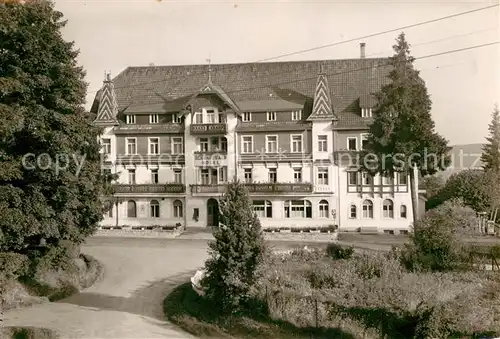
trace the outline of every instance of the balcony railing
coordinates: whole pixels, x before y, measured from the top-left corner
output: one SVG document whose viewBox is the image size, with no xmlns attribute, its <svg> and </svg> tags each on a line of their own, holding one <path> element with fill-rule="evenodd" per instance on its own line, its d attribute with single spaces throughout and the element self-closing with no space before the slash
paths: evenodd
<svg viewBox="0 0 500 339">
<path fill-rule="evenodd" d="M 244 183 L 250 193 L 309 193 L 313 192 L 313 185 L 308 183 Z M 225 184 L 215 184 L 213 185 L 191 185 L 191 193 L 225 193 Z"/>
<path fill-rule="evenodd" d="M 171 184 L 114 184 L 113 187 L 116 193 L 185 193 L 185 184 L 179 184 L 173 183 Z"/>
<path fill-rule="evenodd" d="M 226 134 L 227 132 L 227 124 L 225 123 L 216 123 L 212 124 L 192 124 L 190 127 L 191 134 Z"/>
</svg>

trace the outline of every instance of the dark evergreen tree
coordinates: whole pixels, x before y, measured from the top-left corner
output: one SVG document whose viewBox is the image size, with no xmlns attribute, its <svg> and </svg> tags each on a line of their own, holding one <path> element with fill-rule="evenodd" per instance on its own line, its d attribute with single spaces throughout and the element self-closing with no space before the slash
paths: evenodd
<svg viewBox="0 0 500 339">
<path fill-rule="evenodd" d="M 482 150 L 481 160 L 483 164 L 483 168 L 487 171 L 492 170 L 499 174 L 500 170 L 500 113 L 497 105 L 495 105 L 494 110 L 492 114 L 492 119 L 489 125 L 489 135 L 486 139 L 487 143 L 483 145 Z"/>
<path fill-rule="evenodd" d="M 410 54 L 410 46 L 406 40 L 403 32 L 397 37 L 397 42 L 393 47 L 395 54 L 390 58 L 389 63 L 392 69 L 389 74 L 390 83 L 382 87 L 380 91 L 375 94 L 378 103 L 374 110 L 374 120 L 370 127 L 370 134 L 360 169 L 374 174 L 393 175 L 396 171 L 410 176 L 410 182 L 414 220 L 418 217 L 417 205 L 418 197 L 413 168 L 417 168 L 422 176 L 431 175 L 448 167 L 450 161 L 449 148 L 445 139 L 434 131 L 434 122 L 430 114 L 431 102 L 425 83 L 413 65 L 414 59 Z"/>
<path fill-rule="evenodd" d="M 42 238 L 49 244 L 56 243 L 61 239 L 66 239 L 79 243 L 94 231 L 103 214 L 103 205 L 100 198 L 110 193 L 110 186 L 101 174 L 98 136 L 100 131 L 92 126 L 90 118 L 83 108 L 86 89 L 83 69 L 76 64 L 77 53 L 72 42 L 63 41 L 61 30 L 64 26 L 63 15 L 54 9 L 53 3 L 42 0 L 24 2 L 3 2 L 0 6 L 0 122 L 0 236 L 0 251 L 16 251 L 38 244 Z"/>
<path fill-rule="evenodd" d="M 220 209 L 219 221 L 221 226 L 214 231 L 215 240 L 209 244 L 210 257 L 205 264 L 206 276 L 202 281 L 207 297 L 220 307 L 220 311 L 233 313 L 243 310 L 250 297 L 251 288 L 258 280 L 258 269 L 263 260 L 265 252 L 265 245 L 259 220 L 252 208 L 252 204 L 245 186 L 237 181 L 228 184 L 226 193 L 222 196 L 219 203 Z"/>
</svg>

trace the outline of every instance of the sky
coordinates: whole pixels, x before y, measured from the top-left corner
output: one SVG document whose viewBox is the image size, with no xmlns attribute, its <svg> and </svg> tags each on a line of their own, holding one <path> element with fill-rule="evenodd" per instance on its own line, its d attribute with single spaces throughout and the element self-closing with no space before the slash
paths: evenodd
<svg viewBox="0 0 500 339">
<path fill-rule="evenodd" d="M 279 61 L 360 58 L 359 43 L 366 42 L 366 57 L 390 57 L 395 39 L 402 27 L 478 8 L 498 4 L 498 0 L 398 1 L 313 1 L 237 1 L 99 0 L 55 0 L 56 8 L 63 13 L 68 22 L 63 31 L 64 39 L 73 41 L 80 51 L 79 62 L 86 70 L 88 86 L 87 104 L 89 109 L 97 90 L 102 86 L 105 71 L 110 71 L 113 77 L 129 66 L 203 64 L 210 58 L 214 64 L 225 63 L 254 62 L 270 58 Z M 415 64 L 425 81 L 433 103 L 432 116 L 436 124 L 436 130 L 449 140 L 452 145 L 484 142 L 494 105 L 500 102 L 500 44 L 453 53 L 431 56 L 440 53 L 499 41 L 499 6 L 493 8 L 415 27 L 402 29 L 412 47 L 412 55 L 417 58 Z M 274 58 L 286 54 L 340 42 L 346 40 L 353 41 L 290 56 Z M 394 29 L 399 31 L 370 37 L 365 36 Z"/>
</svg>

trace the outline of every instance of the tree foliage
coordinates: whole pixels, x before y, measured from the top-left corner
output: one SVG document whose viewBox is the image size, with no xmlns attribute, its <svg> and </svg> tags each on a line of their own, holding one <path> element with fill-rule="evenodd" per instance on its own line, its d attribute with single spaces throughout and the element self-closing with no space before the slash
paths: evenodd
<svg viewBox="0 0 500 339">
<path fill-rule="evenodd" d="M 486 139 L 487 143 L 483 145 L 482 150 L 481 160 L 485 171 L 492 170 L 496 172 L 500 172 L 500 112 L 497 105 L 495 105 L 494 110 L 492 114 L 492 119 L 488 129 L 489 131 L 489 135 Z"/>
<path fill-rule="evenodd" d="M 64 26 L 63 15 L 54 9 L 53 3 L 42 0 L 24 2 L 12 2 L 0 4 L 0 118 L 0 213 L 0 251 L 17 251 L 36 244 L 43 238 L 50 244 L 62 239 L 80 242 L 94 231 L 103 214 L 103 208 L 100 197 L 108 194 L 110 188 L 101 175 L 98 135 L 100 131 L 91 125 L 89 117 L 83 108 L 86 89 L 83 69 L 76 64 L 77 53 L 72 42 L 63 41 L 61 30 Z"/>
<path fill-rule="evenodd" d="M 255 214 L 245 186 L 238 182 L 228 184 L 226 192 L 220 200 L 220 228 L 214 231 L 215 240 L 209 244 L 210 257 L 205 264 L 207 275 L 201 282 L 206 292 L 206 296 L 219 306 L 221 312 L 236 312 L 243 309 L 251 297 L 251 290 L 258 278 L 258 269 L 264 258 L 265 246 L 259 219 Z"/>
<path fill-rule="evenodd" d="M 454 174 L 449 177 L 445 185 L 438 194 L 438 199 L 442 202 L 454 199 L 461 199 L 465 205 L 469 206 L 477 212 L 483 212 L 488 210 L 491 205 L 491 195 L 490 193 L 492 176 L 487 176 L 483 170 L 469 169 Z"/>
<path fill-rule="evenodd" d="M 370 133 L 364 154 L 363 170 L 384 175 L 396 172 L 402 172 L 408 174 L 413 178 L 413 167 L 417 166 L 422 176 L 431 175 L 446 168 L 450 164 L 449 148 L 445 139 L 433 130 L 435 126 L 430 113 L 431 107 L 431 101 L 425 83 L 413 65 L 414 59 L 410 54 L 410 46 L 406 40 L 404 33 L 400 33 L 393 48 L 395 53 L 388 62 L 392 68 L 389 74 L 390 83 L 382 87 L 380 91 L 376 93 L 377 105 L 374 110 L 374 120 L 370 127 Z M 414 216 L 416 216 L 416 201 L 413 202 Z M 417 188 L 412 186 L 413 194 Z M 412 199 L 415 200 L 416 195 L 412 194 Z"/>
<path fill-rule="evenodd" d="M 479 220 L 474 210 L 467 206 L 459 199 L 453 199 L 447 201 L 435 209 L 428 211 L 422 219 L 417 221 L 414 226 L 414 232 L 410 236 L 410 243 L 404 254 L 405 259 L 405 263 L 408 268 L 436 271 L 444 271 L 457 269 L 462 267 L 466 261 L 469 253 L 467 247 L 462 241 L 462 237 L 473 235 L 477 231 Z"/>
</svg>

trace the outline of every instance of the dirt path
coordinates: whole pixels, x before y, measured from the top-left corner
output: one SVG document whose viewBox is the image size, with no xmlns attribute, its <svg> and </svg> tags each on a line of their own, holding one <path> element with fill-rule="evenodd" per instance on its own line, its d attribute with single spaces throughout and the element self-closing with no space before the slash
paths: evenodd
<svg viewBox="0 0 500 339">
<path fill-rule="evenodd" d="M 118 241 L 110 244 L 84 246 L 83 251 L 95 257 L 105 265 L 104 278 L 100 282 L 76 295 L 56 303 L 45 303 L 28 308 L 8 311 L 5 315 L 4 326 L 32 326 L 49 328 L 58 331 L 64 338 L 194 338 L 163 319 L 162 303 L 169 290 L 179 284 L 188 280 L 195 270 L 202 265 L 206 255 L 206 247 L 201 242 L 183 243 L 170 242 L 161 246 L 150 247 L 145 244 L 125 247 Z"/>
</svg>

